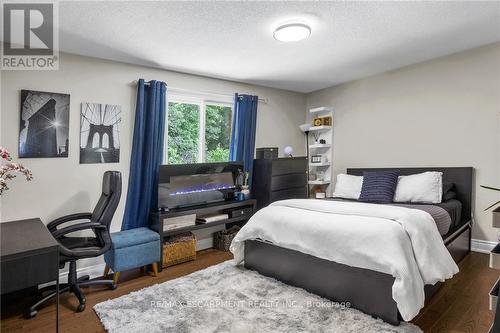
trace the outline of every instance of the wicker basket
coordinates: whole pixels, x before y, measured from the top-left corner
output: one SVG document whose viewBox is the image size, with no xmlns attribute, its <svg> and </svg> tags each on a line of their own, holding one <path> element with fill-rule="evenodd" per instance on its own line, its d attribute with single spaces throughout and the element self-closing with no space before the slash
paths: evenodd
<svg viewBox="0 0 500 333">
<path fill-rule="evenodd" d="M 238 226 L 234 226 L 230 228 L 230 229 L 217 232 L 214 235 L 214 248 L 221 250 L 228 251 L 231 243 L 233 239 L 236 235 L 240 229 Z"/>
<path fill-rule="evenodd" d="M 170 237 L 163 245 L 163 268 L 167 267 L 196 259 L 196 240 L 195 236 L 191 233 Z"/>
</svg>

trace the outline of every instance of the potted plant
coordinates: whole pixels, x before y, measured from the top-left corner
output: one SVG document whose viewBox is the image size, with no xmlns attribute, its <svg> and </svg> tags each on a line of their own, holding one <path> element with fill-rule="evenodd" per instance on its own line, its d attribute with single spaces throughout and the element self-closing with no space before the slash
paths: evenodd
<svg viewBox="0 0 500 333">
<path fill-rule="evenodd" d="M 6 149 L 0 146 L 0 161 L 7 161 L 0 164 L 0 196 L 9 189 L 7 182 L 12 179 L 16 177 L 16 173 L 20 173 L 20 174 L 24 175 L 27 181 L 31 181 L 33 177 L 31 172 L 29 169 L 18 163 L 11 162 L 12 158 L 10 152 Z"/>
</svg>

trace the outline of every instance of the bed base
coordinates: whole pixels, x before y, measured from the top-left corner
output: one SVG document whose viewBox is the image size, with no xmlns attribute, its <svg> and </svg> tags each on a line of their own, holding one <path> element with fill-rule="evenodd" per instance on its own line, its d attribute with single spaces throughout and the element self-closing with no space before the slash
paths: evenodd
<svg viewBox="0 0 500 333">
<path fill-rule="evenodd" d="M 392 297 L 392 286 L 395 279 L 391 275 L 370 270 L 353 267 L 319 258 L 296 251 L 280 247 L 264 242 L 256 240 L 246 240 L 245 245 L 245 268 L 259 272 L 263 275 L 275 278 L 287 284 L 304 289 L 310 292 L 339 303 L 349 302 L 350 306 L 374 317 L 379 318 L 393 325 L 398 325 L 401 319 L 395 302 Z M 471 233 L 471 223 L 469 222 L 445 239 L 445 245 L 457 264 L 470 251 Z M 442 284 L 425 286 L 426 304 Z"/>
</svg>

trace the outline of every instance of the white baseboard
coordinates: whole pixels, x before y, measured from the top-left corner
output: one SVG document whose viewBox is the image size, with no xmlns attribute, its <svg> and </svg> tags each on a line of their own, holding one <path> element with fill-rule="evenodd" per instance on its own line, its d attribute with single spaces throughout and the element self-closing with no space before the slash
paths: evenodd
<svg viewBox="0 0 500 333">
<path fill-rule="evenodd" d="M 481 240 L 476 239 L 472 239 L 471 244 L 471 250 L 475 252 L 486 253 L 490 253 L 497 244 L 497 242 Z"/>
</svg>

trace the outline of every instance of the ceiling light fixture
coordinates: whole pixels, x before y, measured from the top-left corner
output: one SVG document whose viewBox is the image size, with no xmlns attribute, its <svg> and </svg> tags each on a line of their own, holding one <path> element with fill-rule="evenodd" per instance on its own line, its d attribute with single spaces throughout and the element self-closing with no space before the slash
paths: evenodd
<svg viewBox="0 0 500 333">
<path fill-rule="evenodd" d="M 311 33 L 311 28 L 307 25 L 303 23 L 288 23 L 278 26 L 274 31 L 273 35 L 276 40 L 284 42 L 293 42 L 297 41 L 302 40 L 309 37 Z"/>
</svg>

